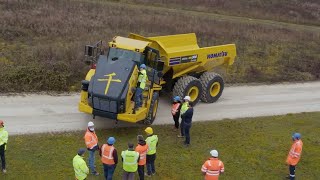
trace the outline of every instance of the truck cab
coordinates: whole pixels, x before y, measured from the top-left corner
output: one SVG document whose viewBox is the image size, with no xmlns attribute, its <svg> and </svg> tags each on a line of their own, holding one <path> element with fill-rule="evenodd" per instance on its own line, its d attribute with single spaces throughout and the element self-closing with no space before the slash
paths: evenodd
<svg viewBox="0 0 320 180">
<path fill-rule="evenodd" d="M 159 52 L 151 47 L 148 47 L 149 42 L 120 37 L 115 37 L 112 42 L 109 42 L 109 49 L 107 53 L 102 49 L 102 41 L 93 46 L 86 46 L 85 55 L 86 53 L 87 62 L 91 63 L 91 68 L 86 77 L 82 82 L 81 100 L 79 103 L 79 110 L 96 116 L 106 117 L 106 118 L 131 122 L 136 122 L 141 121 L 147 124 L 151 124 L 155 118 L 159 96 L 159 92 L 161 89 L 161 72 L 163 68 L 163 63 L 159 59 Z M 143 106 L 136 111 L 135 109 L 134 96 L 138 78 L 138 67 L 142 64 L 146 64 L 148 80 L 146 89 L 143 93 Z"/>
</svg>

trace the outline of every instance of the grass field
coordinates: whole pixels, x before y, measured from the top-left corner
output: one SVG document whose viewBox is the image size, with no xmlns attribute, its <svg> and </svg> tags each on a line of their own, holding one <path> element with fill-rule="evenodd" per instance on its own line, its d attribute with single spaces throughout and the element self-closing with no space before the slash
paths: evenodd
<svg viewBox="0 0 320 180">
<path fill-rule="evenodd" d="M 137 4 L 141 4 L 162 6 L 170 8 L 179 8 L 204 12 L 208 12 L 228 15 L 248 17 L 255 18 L 289 22 L 301 24 L 311 24 L 320 25 L 320 2 L 316 0 L 299 1 L 289 0 L 271 0 L 267 1 L 259 0 L 254 0 L 250 1 L 244 0 L 230 0 L 226 1 L 218 0 L 196 0 L 198 1 L 190 0 L 155 0 L 151 1 L 145 0 L 117 0 L 123 2 L 129 2 Z"/>
<path fill-rule="evenodd" d="M 178 0 L 174 1 L 177 9 L 170 9 L 151 4 L 146 5 L 140 4 L 125 4 L 126 1 L 115 1 L 59 0 L 55 1 L 45 0 L 0 0 L 0 22 L 2 26 L 0 30 L 0 78 L 2 82 L 0 92 L 43 91 L 61 91 L 78 90 L 88 68 L 83 63 L 83 53 L 84 45 L 93 43 L 98 40 L 110 41 L 114 35 L 126 36 L 130 32 L 137 33 L 148 36 L 195 32 L 198 37 L 198 41 L 201 46 L 208 46 L 232 43 L 236 43 L 238 56 L 235 64 L 228 70 L 228 74 L 224 76 L 228 83 L 268 82 L 316 80 L 320 78 L 320 56 L 319 52 L 320 40 L 320 26 L 309 26 L 280 23 L 273 21 L 265 21 L 257 19 L 250 20 L 240 17 L 226 17 L 206 11 L 202 13 L 186 7 L 194 5 L 189 1 L 181 8 Z M 207 4 L 198 3 L 203 7 Z M 285 10 L 289 6 L 283 6 Z M 261 14 L 265 14 L 261 9 Z M 307 15 L 304 19 L 309 19 Z"/>
<path fill-rule="evenodd" d="M 318 179 L 320 171 L 320 143 L 319 139 L 320 127 L 320 112 L 312 113 L 290 114 L 283 116 L 252 118 L 198 123 L 194 123 L 191 130 L 191 147 L 185 148 L 182 144 L 182 139 L 177 138 L 170 125 L 162 126 L 153 126 L 155 132 L 159 137 L 159 144 L 156 163 L 157 175 L 152 177 L 152 179 L 174 180 L 188 180 L 201 179 L 200 169 L 202 164 L 209 156 L 209 152 L 213 147 L 219 150 L 220 158 L 225 164 L 225 173 L 220 179 L 283 179 L 287 172 L 287 167 L 284 162 L 291 144 L 291 133 L 297 131 L 301 132 L 304 144 L 302 158 L 297 168 L 297 179 L 314 180 Z M 8 174 L 4 176 L 0 172 L 0 179 L 10 180 L 11 179 L 73 179 L 72 159 L 76 153 L 77 149 L 84 146 L 83 138 L 84 132 L 68 132 L 70 133 L 10 136 L 7 154 L 8 170 Z M 128 141 L 135 142 L 136 135 L 143 133 L 143 127 L 137 127 L 135 128 L 124 128 L 105 130 L 98 130 L 97 133 L 100 140 L 100 144 L 105 140 L 107 136 L 115 136 L 117 141 L 115 145 L 119 152 L 124 149 Z M 120 179 L 122 162 L 117 167 L 115 174 L 116 180 Z M 103 172 L 99 161 L 97 165 L 99 172 Z M 89 179 L 103 179 L 102 176 L 98 177 L 91 177 L 90 175 Z"/>
</svg>

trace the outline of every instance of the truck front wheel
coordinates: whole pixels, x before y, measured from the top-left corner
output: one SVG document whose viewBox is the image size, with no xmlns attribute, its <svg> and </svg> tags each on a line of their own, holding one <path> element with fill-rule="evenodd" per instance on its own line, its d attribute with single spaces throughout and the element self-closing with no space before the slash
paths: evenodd
<svg viewBox="0 0 320 180">
<path fill-rule="evenodd" d="M 158 92 L 154 92 L 152 98 L 151 102 L 147 116 L 148 117 L 144 120 L 144 124 L 149 125 L 151 125 L 154 121 L 156 117 L 157 111 L 159 100 L 159 94 Z"/>
<path fill-rule="evenodd" d="M 182 98 L 184 98 L 186 96 L 190 96 L 191 100 L 194 104 L 195 105 L 199 102 L 202 91 L 202 86 L 200 80 L 194 77 L 190 76 L 183 76 L 175 83 L 173 91 L 173 95 L 175 96 L 179 96 Z"/>
<path fill-rule="evenodd" d="M 220 97 L 223 91 L 224 87 L 224 82 L 222 77 L 218 74 L 211 72 L 206 72 L 201 75 L 200 79 L 202 86 L 203 90 L 201 96 L 201 101 L 208 103 L 212 103 L 217 101 Z"/>
</svg>

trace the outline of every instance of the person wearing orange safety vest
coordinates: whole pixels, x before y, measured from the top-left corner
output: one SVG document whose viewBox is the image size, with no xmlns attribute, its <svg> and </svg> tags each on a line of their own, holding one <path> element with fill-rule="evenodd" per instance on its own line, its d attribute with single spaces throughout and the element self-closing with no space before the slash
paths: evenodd
<svg viewBox="0 0 320 180">
<path fill-rule="evenodd" d="M 135 151 L 139 153 L 140 157 L 138 164 L 138 172 L 140 179 L 140 180 L 144 180 L 144 167 L 146 163 L 146 157 L 148 149 L 148 146 L 142 135 L 139 135 L 137 136 L 138 144 L 135 149 Z"/>
<path fill-rule="evenodd" d="M 296 166 L 298 163 L 301 157 L 303 143 L 301 139 L 301 134 L 299 133 L 294 133 L 292 137 L 293 143 L 290 150 L 286 161 L 289 166 L 289 176 L 287 176 L 288 179 L 293 180 L 295 179 L 295 170 Z"/>
<path fill-rule="evenodd" d="M 179 123 L 180 113 L 181 105 L 180 98 L 179 96 L 175 96 L 173 100 L 171 111 L 171 113 L 173 117 L 173 119 L 175 123 L 175 129 L 178 130 L 179 128 Z"/>
<path fill-rule="evenodd" d="M 201 170 L 203 174 L 204 176 L 205 174 L 205 180 L 218 180 L 220 174 L 224 173 L 224 165 L 222 161 L 218 159 L 218 151 L 216 150 L 211 150 L 210 153 L 212 157 L 203 164 Z"/>
<path fill-rule="evenodd" d="M 98 139 L 96 134 L 95 133 L 94 128 L 94 124 L 93 122 L 89 122 L 88 125 L 88 127 L 84 137 L 85 141 L 85 143 L 89 152 L 89 156 L 88 161 L 89 167 L 91 171 L 91 174 L 96 175 L 96 176 L 100 174 L 95 170 L 95 151 L 99 150 Z"/>
<path fill-rule="evenodd" d="M 115 146 L 114 148 L 115 138 L 113 137 L 109 137 L 107 140 L 107 144 L 103 144 L 100 149 L 100 153 L 102 164 L 103 162 L 104 175 L 106 180 L 112 180 L 113 175 L 117 164 L 118 162 L 118 157 L 117 152 Z"/>
</svg>

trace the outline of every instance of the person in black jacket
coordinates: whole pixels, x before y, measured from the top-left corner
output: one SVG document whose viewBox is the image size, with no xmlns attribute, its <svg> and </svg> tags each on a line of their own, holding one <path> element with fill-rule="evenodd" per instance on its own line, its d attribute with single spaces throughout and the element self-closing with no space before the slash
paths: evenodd
<svg viewBox="0 0 320 180">
<path fill-rule="evenodd" d="M 175 123 L 174 128 L 175 126 L 175 130 L 178 130 L 179 128 L 179 122 L 180 114 L 181 104 L 181 100 L 179 96 L 175 96 L 173 100 L 171 112 L 172 113 L 173 119 Z"/>
<path fill-rule="evenodd" d="M 184 122 L 183 127 L 184 125 L 185 142 L 184 143 L 186 147 L 190 145 L 190 130 L 192 122 L 193 114 L 194 110 L 193 109 L 193 102 L 189 102 L 188 109 L 182 116 L 183 120 L 184 118 Z"/>
</svg>

